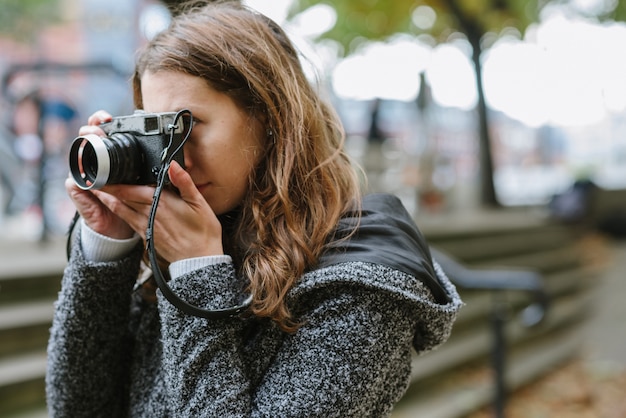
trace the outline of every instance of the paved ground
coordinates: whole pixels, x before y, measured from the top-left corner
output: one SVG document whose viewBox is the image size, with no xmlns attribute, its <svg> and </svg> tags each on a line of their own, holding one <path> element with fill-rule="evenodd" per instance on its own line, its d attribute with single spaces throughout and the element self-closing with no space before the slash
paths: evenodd
<svg viewBox="0 0 626 418">
<path fill-rule="evenodd" d="M 604 364 L 608 368 L 626 370 L 626 241 L 613 242 L 610 268 L 606 271 L 603 280 L 598 283 L 596 310 L 592 319 L 588 325 L 586 332 L 586 353 L 590 361 Z"/>
</svg>

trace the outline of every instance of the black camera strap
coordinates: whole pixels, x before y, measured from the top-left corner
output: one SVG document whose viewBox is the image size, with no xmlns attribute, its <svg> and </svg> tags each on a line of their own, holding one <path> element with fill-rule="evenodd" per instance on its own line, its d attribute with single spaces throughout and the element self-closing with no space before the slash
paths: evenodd
<svg viewBox="0 0 626 418">
<path fill-rule="evenodd" d="M 237 316 L 247 310 L 251 304 L 253 295 L 249 295 L 247 299 L 239 305 L 228 308 L 218 309 L 205 309 L 190 304 L 182 299 L 174 293 L 167 283 L 162 274 L 159 267 L 154 243 L 153 230 L 158 204 L 172 159 L 180 151 L 187 140 L 190 134 L 193 122 L 193 118 L 190 110 L 181 110 L 176 115 L 172 126 L 169 127 L 170 133 L 170 141 L 167 148 L 164 151 L 162 165 L 158 178 L 147 226 L 146 235 L 146 245 L 151 266 L 157 285 L 167 300 L 179 309 L 189 315 L 210 319 L 217 319 Z M 172 152 L 168 152 L 173 142 L 173 136 L 176 129 L 176 125 L 184 114 L 189 117 L 188 126 L 183 139 L 176 149 Z"/>
<path fill-rule="evenodd" d="M 232 307 L 220 309 L 206 309 L 193 305 L 182 299 L 170 288 L 159 267 L 154 241 L 153 232 L 154 224 L 158 205 L 165 181 L 167 178 L 167 173 L 174 155 L 181 151 L 190 134 L 193 122 L 193 118 L 191 112 L 185 109 L 178 112 L 175 117 L 173 123 L 168 128 L 170 132 L 170 140 L 168 146 L 164 149 L 162 159 L 162 165 L 159 173 L 148 220 L 148 225 L 146 231 L 146 247 L 152 271 L 157 285 L 166 299 L 180 310 L 189 315 L 210 319 L 219 319 L 235 317 L 246 311 L 250 307 L 253 298 L 251 294 L 240 304 Z M 177 128 L 176 126 L 182 116 L 189 116 L 188 126 L 182 141 L 174 151 L 170 153 L 170 147 L 172 146 L 174 133 Z M 73 229 L 78 219 L 78 211 L 71 223 L 68 241 L 67 253 L 69 259 L 69 243 L 71 239 Z"/>
</svg>

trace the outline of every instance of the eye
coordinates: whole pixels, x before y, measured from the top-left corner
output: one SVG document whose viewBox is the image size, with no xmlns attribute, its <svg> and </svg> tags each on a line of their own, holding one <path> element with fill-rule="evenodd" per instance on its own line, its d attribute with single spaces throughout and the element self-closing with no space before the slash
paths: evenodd
<svg viewBox="0 0 626 418">
<path fill-rule="evenodd" d="M 193 129 L 193 128 L 196 124 L 196 119 L 190 115 L 188 114 L 184 114 L 182 117 L 183 123 L 185 127 L 188 127 L 188 129 Z"/>
<path fill-rule="evenodd" d="M 203 123 L 202 120 L 199 119 L 194 116 L 191 125 L 192 129 L 198 125 Z"/>
</svg>

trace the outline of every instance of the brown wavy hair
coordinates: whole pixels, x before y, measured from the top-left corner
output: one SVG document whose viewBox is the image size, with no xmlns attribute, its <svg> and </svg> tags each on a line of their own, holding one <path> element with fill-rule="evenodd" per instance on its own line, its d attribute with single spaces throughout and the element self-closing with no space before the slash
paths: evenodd
<svg viewBox="0 0 626 418">
<path fill-rule="evenodd" d="M 248 278 L 253 296 L 252 313 L 258 316 L 271 318 L 287 331 L 297 328 L 285 303 L 285 296 L 302 274 L 314 267 L 342 214 L 358 209 L 360 200 L 359 179 L 343 147 L 345 136 L 342 126 L 332 107 L 325 103 L 305 76 L 296 50 L 283 30 L 272 20 L 234 1 L 223 1 L 200 4 L 196 1 L 178 10 L 168 29 L 162 32 L 139 51 L 133 82 L 136 108 L 142 108 L 141 77 L 144 72 L 175 71 L 203 78 L 213 88 L 226 94 L 250 116 L 263 122 L 268 132 L 264 157 L 249 179 L 249 189 L 231 230 L 224 234 L 225 246 L 232 255 L 239 273 Z"/>
</svg>

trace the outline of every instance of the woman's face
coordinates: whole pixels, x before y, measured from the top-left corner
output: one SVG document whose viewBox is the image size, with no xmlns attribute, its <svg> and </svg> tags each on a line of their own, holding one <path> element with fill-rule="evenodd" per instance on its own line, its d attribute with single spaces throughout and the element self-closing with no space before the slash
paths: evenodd
<svg viewBox="0 0 626 418">
<path fill-rule="evenodd" d="M 188 109 L 192 112 L 195 123 L 190 136 L 184 147 L 184 156 L 186 169 L 197 188 L 218 216 L 233 209 L 241 203 L 248 189 L 249 175 L 256 165 L 262 153 L 263 135 L 264 130 L 260 122 L 243 111 L 226 95 L 211 88 L 204 79 L 179 72 L 161 71 L 144 73 L 141 79 L 141 93 L 145 112 L 169 112 Z"/>
</svg>

